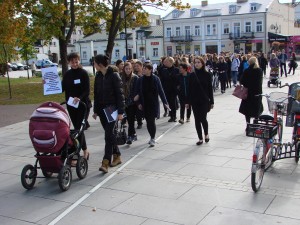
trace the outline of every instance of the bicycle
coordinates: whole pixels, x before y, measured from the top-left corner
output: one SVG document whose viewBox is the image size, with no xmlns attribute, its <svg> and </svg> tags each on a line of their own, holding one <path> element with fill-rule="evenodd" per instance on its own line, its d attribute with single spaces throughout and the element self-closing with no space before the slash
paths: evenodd
<svg viewBox="0 0 300 225">
<path fill-rule="evenodd" d="M 288 98 L 287 93 L 279 92 L 273 92 L 269 94 L 261 94 L 256 96 L 263 96 L 267 98 L 268 106 L 270 112 L 273 113 L 273 116 L 269 115 L 262 115 L 255 119 L 252 124 L 247 124 L 246 135 L 250 137 L 254 137 L 254 147 L 252 159 L 251 178 L 251 183 L 252 189 L 255 193 L 260 189 L 265 171 L 269 168 L 278 156 L 278 154 L 281 150 L 282 146 L 283 122 L 283 116 L 287 114 L 287 107 L 288 103 L 287 100 Z M 255 144 L 256 137 L 257 139 Z"/>
<path fill-rule="evenodd" d="M 297 164 L 299 160 L 300 148 L 300 102 L 297 100 L 300 100 L 300 82 L 296 82 L 291 84 L 290 85 L 286 83 L 285 85 L 281 86 L 282 87 L 288 86 L 290 88 L 289 89 L 288 93 L 290 97 L 289 99 L 287 111 L 286 124 L 287 127 L 293 127 L 292 138 L 292 147 L 294 147 L 294 151 L 292 149 L 291 154 L 292 157 L 294 152 L 295 161 Z"/>
</svg>

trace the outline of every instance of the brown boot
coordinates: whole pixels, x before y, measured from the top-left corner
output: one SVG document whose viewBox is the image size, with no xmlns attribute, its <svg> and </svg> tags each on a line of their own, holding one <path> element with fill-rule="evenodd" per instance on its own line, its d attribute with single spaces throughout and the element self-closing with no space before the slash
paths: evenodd
<svg viewBox="0 0 300 225">
<path fill-rule="evenodd" d="M 106 173 L 108 172 L 109 160 L 105 159 L 102 161 L 102 164 L 100 168 L 99 167 L 99 171 L 103 171 L 101 172 Z"/>
<path fill-rule="evenodd" d="M 114 167 L 122 163 L 121 160 L 120 155 L 114 154 L 113 155 L 113 160 L 110 166 L 113 167 Z"/>
</svg>

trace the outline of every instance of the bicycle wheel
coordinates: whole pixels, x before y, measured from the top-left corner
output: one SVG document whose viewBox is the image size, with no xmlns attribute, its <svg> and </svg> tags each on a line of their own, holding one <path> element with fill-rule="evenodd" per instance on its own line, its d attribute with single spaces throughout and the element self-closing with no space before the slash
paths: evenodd
<svg viewBox="0 0 300 225">
<path fill-rule="evenodd" d="M 299 160 L 300 148 L 300 143 L 298 140 L 295 144 L 295 161 L 297 164 Z"/>
<path fill-rule="evenodd" d="M 252 189 L 255 193 L 256 192 L 259 190 L 262 183 L 265 170 L 265 166 L 266 156 L 265 152 L 266 150 L 266 146 L 265 142 L 261 139 L 258 139 L 256 143 L 253 155 L 252 167 L 251 176 L 251 183 Z"/>
</svg>

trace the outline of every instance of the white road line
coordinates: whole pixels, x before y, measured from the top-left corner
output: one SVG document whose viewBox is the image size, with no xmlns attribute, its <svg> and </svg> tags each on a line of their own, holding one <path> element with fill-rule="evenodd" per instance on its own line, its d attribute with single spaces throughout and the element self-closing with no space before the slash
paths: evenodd
<svg viewBox="0 0 300 225">
<path fill-rule="evenodd" d="M 107 182 L 114 177 L 117 173 L 121 171 L 128 165 L 133 161 L 140 155 L 150 147 L 146 147 L 135 155 L 124 164 L 120 167 L 114 172 L 98 184 L 87 193 L 75 202 L 68 208 L 57 217 L 48 224 L 49 225 L 54 225 L 60 221 L 62 219 L 69 213 L 85 200 L 92 194 L 105 184 Z M 172 130 L 178 123 L 175 124 L 156 139 L 156 141 L 160 139 L 166 134 Z"/>
</svg>

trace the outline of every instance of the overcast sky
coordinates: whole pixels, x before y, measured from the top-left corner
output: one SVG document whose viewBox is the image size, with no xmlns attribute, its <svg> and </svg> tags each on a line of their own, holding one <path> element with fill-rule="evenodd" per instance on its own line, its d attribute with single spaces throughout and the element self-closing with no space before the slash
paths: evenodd
<svg viewBox="0 0 300 225">
<path fill-rule="evenodd" d="M 165 10 L 159 10 L 155 8 L 151 7 L 145 7 L 146 11 L 151 14 L 161 15 L 163 17 L 167 15 L 172 9 L 172 8 L 167 6 L 163 9 Z M 189 3 L 191 6 L 196 5 L 201 5 L 201 0 L 182 0 L 183 4 Z M 208 0 L 208 4 L 222 3 L 227 2 L 236 2 L 236 0 Z M 292 0 L 279 0 L 279 2 L 283 3 L 292 2 Z M 260 0 L 256 1 L 259 2 L 259 1 Z M 300 0 L 295 0 L 298 1 Z"/>
</svg>

